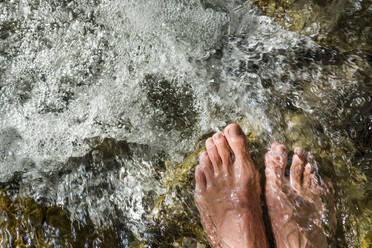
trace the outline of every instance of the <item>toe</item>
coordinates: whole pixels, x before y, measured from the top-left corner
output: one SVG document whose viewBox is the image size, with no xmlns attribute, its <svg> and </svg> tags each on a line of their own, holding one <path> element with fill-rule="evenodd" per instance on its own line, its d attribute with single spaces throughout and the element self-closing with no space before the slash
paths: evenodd
<svg viewBox="0 0 372 248">
<path fill-rule="evenodd" d="M 206 146 L 208 155 L 211 162 L 213 166 L 214 170 L 215 173 L 218 174 L 222 167 L 222 160 L 219 154 L 215 143 L 214 142 L 213 138 L 208 138 L 206 142 Z"/>
<path fill-rule="evenodd" d="M 200 157 L 200 165 L 199 165 L 205 176 L 206 180 L 206 186 L 207 188 L 214 185 L 214 180 L 215 182 L 214 175 L 214 168 L 207 152 L 203 152 Z"/>
<path fill-rule="evenodd" d="M 307 163 L 304 170 L 303 177 L 303 187 L 310 190 L 314 193 L 318 192 L 318 189 L 321 185 L 320 176 L 318 181 L 318 167 L 316 162 L 310 152 L 306 154 L 306 159 Z"/>
<path fill-rule="evenodd" d="M 324 189 L 325 191 L 325 187 L 322 182 L 320 178 L 319 179 L 315 173 L 312 173 L 311 176 L 311 189 L 310 189 L 312 193 L 316 195 L 320 194 Z"/>
<path fill-rule="evenodd" d="M 195 193 L 204 193 L 206 189 L 207 185 L 206 178 L 202 169 L 200 165 L 196 167 L 195 174 L 195 180 L 196 184 L 195 189 Z"/>
<path fill-rule="evenodd" d="M 310 163 L 307 163 L 304 169 L 303 176 L 303 188 L 308 189 L 311 187 L 311 183 L 313 175 L 312 174 L 312 167 Z"/>
<path fill-rule="evenodd" d="M 248 158 L 250 161 L 250 156 L 248 152 L 248 147 L 245 135 L 239 125 L 235 123 L 232 123 L 225 128 L 224 133 L 229 145 L 233 152 L 237 161 L 246 161 Z"/>
<path fill-rule="evenodd" d="M 282 144 L 278 143 L 274 142 L 276 143 L 273 143 L 270 149 L 266 154 L 265 157 L 265 161 L 266 171 L 273 172 L 274 172 L 276 176 L 284 177 L 285 165 L 286 167 L 287 160 L 287 156 L 288 152 L 286 147 Z"/>
<path fill-rule="evenodd" d="M 259 183 L 259 175 L 257 170 L 251 158 L 248 150 L 248 146 L 245 135 L 239 125 L 234 122 L 226 127 L 224 131 L 226 139 L 227 139 L 229 146 L 234 154 L 235 158 L 234 166 L 232 168 L 233 174 L 235 178 L 240 184 L 241 188 L 247 188 L 249 184 Z"/>
<path fill-rule="evenodd" d="M 230 167 L 232 163 L 232 159 L 231 159 L 229 147 L 227 141 L 224 136 L 220 133 L 216 133 L 213 137 L 214 145 L 215 143 L 220 159 L 221 157 L 222 163 L 222 167 L 225 173 L 230 173 Z"/>
<path fill-rule="evenodd" d="M 291 168 L 290 169 L 290 181 L 292 188 L 296 190 L 296 191 L 300 191 L 301 187 L 302 177 L 304 172 L 305 164 L 304 155 L 303 157 L 304 152 L 302 148 L 296 148 L 294 152 L 295 154 L 293 155 Z"/>
<path fill-rule="evenodd" d="M 325 194 L 327 192 L 328 186 L 322 177 L 320 176 L 317 164 L 315 161 L 312 161 L 313 166 L 312 167 L 312 171 L 310 175 L 311 177 L 311 190 L 313 194 L 320 194 L 323 190 Z"/>
<path fill-rule="evenodd" d="M 302 188 L 307 194 L 314 195 L 318 195 L 327 190 L 327 188 L 325 184 L 317 173 L 318 173 L 316 166 L 313 165 L 313 166 L 309 163 L 307 163 L 304 170 L 303 177 L 303 184 Z M 313 200 L 317 198 L 312 197 L 312 201 Z"/>
</svg>

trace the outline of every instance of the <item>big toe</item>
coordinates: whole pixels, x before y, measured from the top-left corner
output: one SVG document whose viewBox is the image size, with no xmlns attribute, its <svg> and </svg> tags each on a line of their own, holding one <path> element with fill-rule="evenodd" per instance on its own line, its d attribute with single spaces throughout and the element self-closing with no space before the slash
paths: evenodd
<svg viewBox="0 0 372 248">
<path fill-rule="evenodd" d="M 284 175 L 284 172 L 287 161 L 288 150 L 287 150 L 286 146 L 280 143 L 274 142 L 271 146 L 270 150 L 266 153 L 265 158 L 265 167 L 274 171 L 280 175 Z"/>
<path fill-rule="evenodd" d="M 265 171 L 267 179 L 268 180 L 276 178 L 283 179 L 284 181 L 284 173 L 287 161 L 288 152 L 286 146 L 282 144 L 274 142 L 271 146 L 270 150 L 266 153 L 265 158 L 265 164 L 266 168 Z"/>
<path fill-rule="evenodd" d="M 248 146 L 244 132 L 242 130 L 238 124 L 234 123 L 232 123 L 227 126 L 224 131 L 225 136 L 231 149 L 234 154 L 236 159 L 240 161 L 244 161 L 248 159 L 250 157 L 248 151 Z"/>
<path fill-rule="evenodd" d="M 259 177 L 258 172 L 251 158 L 248 148 L 246 137 L 244 133 L 238 124 L 232 123 L 227 126 L 224 131 L 225 136 L 232 151 L 235 157 L 234 166 L 234 175 L 240 179 L 241 184 L 243 188 L 249 183 L 254 181 L 259 182 Z"/>
</svg>

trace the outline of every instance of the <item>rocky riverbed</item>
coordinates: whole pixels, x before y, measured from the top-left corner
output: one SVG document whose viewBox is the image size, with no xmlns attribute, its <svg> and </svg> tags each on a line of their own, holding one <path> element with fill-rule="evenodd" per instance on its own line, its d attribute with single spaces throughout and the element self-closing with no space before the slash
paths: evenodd
<svg viewBox="0 0 372 248">
<path fill-rule="evenodd" d="M 0 2 L 0 232 L 3 247 L 208 247 L 192 197 L 194 187 L 193 172 L 205 139 L 232 121 L 240 123 L 247 135 L 255 162 L 263 170 L 263 154 L 272 141 L 285 142 L 291 150 L 299 144 L 312 152 L 320 168 L 320 175 L 330 177 L 334 183 L 338 214 L 338 226 L 335 234 L 326 232 L 332 247 L 370 247 L 372 237 L 372 209 L 371 184 L 372 153 L 371 14 L 371 3 L 367 1 L 291 1 L 180 1 L 80 0 L 62 1 L 15 0 Z"/>
</svg>

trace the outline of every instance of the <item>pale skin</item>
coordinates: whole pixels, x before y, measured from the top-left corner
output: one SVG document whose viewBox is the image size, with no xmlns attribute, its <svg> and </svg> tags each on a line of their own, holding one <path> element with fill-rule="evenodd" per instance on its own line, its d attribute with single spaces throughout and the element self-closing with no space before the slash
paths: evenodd
<svg viewBox="0 0 372 248">
<path fill-rule="evenodd" d="M 239 125 L 233 123 L 226 127 L 223 134 L 218 132 L 206 141 L 207 151 L 201 154 L 200 162 L 195 171 L 196 186 L 195 191 L 195 202 L 200 214 L 202 224 L 211 244 L 215 248 L 265 248 L 269 246 L 262 215 L 260 175 L 250 156 L 246 138 Z M 287 150 L 284 145 L 275 142 L 265 156 L 266 176 L 265 196 L 274 236 L 277 248 L 297 247 L 316 247 L 320 248 L 328 246 L 326 238 L 320 231 L 321 217 L 325 208 L 321 203 L 321 195 L 329 192 L 328 186 L 317 181 L 313 169 L 304 157 L 306 153 L 299 148 L 295 151 L 289 179 L 284 176 L 284 169 L 287 162 Z M 302 221 L 301 216 L 308 217 Z M 299 207 L 294 208 L 294 204 Z M 311 226 L 310 230 L 306 227 Z"/>
</svg>

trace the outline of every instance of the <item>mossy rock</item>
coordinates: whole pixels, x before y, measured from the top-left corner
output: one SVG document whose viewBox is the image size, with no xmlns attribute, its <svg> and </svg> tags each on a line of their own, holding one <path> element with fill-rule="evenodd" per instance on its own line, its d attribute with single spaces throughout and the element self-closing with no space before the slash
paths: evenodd
<svg viewBox="0 0 372 248">
<path fill-rule="evenodd" d="M 361 50 L 372 55 L 372 16 L 371 12 L 372 6 L 371 1 L 367 0 L 350 1 L 344 0 L 323 0 L 308 1 L 302 0 L 298 1 L 292 0 L 253 0 L 260 8 L 264 14 L 274 18 L 277 23 L 289 30 L 294 31 L 312 38 L 320 44 L 326 46 L 335 47 L 343 51 Z"/>
<path fill-rule="evenodd" d="M 15 247 L 19 248 L 28 247 L 81 247 L 90 246 L 94 243 L 103 243 L 98 247 L 118 247 L 118 239 L 112 230 L 100 230 L 98 234 L 89 224 L 84 226 L 79 225 L 70 222 L 67 213 L 57 206 L 47 207 L 37 203 L 33 199 L 26 197 L 18 197 L 13 200 L 9 197 L 6 190 L 0 190 L 0 238 L 2 247 Z"/>
<path fill-rule="evenodd" d="M 372 231 L 370 231 L 363 239 L 361 243 L 361 248 L 368 248 L 372 247 Z"/>
<path fill-rule="evenodd" d="M 168 240 L 167 243 L 173 243 L 173 247 L 182 247 L 186 248 L 193 247 L 209 247 L 207 239 L 199 220 L 199 214 L 194 203 L 193 193 L 195 185 L 194 175 L 195 169 L 199 161 L 199 156 L 201 152 L 205 151 L 205 144 L 206 137 L 198 143 L 195 151 L 186 157 L 182 163 L 174 163 L 170 161 L 166 161 L 166 170 L 163 177 L 163 185 L 167 190 L 165 194 L 158 196 L 155 206 L 149 218 L 155 221 L 162 231 L 160 234 L 161 241 L 168 237 L 176 240 Z M 238 122 L 243 128 L 243 130 L 248 131 L 246 135 L 250 148 L 253 159 L 257 162 L 261 171 L 263 170 L 263 156 L 259 156 L 265 151 L 265 146 L 261 143 L 258 136 L 244 120 Z"/>
<path fill-rule="evenodd" d="M 316 128 L 310 118 L 303 113 L 289 112 L 282 115 L 284 126 L 269 137 L 249 125 L 249 121 L 243 120 L 239 122 L 247 136 L 250 151 L 253 159 L 263 175 L 264 165 L 263 158 L 269 144 L 275 138 L 280 142 L 286 143 L 291 151 L 297 146 L 301 146 L 314 153 L 315 158 L 321 165 L 321 173 L 333 177 L 336 186 L 342 189 L 341 197 L 339 197 L 340 206 L 348 204 L 352 201 L 359 203 L 359 213 L 352 212 L 346 207 L 340 211 L 351 215 L 355 221 L 347 228 L 360 231 L 360 244 L 368 247 L 370 239 L 371 210 L 371 201 L 366 201 L 366 183 L 368 179 L 363 171 L 355 167 L 348 167 L 342 158 L 345 154 L 345 148 L 353 152 L 353 143 L 347 148 L 334 145 L 329 138 L 322 138 L 321 134 L 316 132 Z M 149 195 L 152 212 L 145 217 L 152 226 L 143 234 L 136 233 L 137 237 L 129 231 L 130 236 L 122 238 L 128 242 L 126 246 L 133 248 L 152 247 L 209 247 L 207 238 L 200 223 L 198 211 L 195 206 L 193 197 L 194 185 L 194 172 L 197 165 L 200 153 L 205 150 L 204 142 L 207 136 L 203 136 L 193 153 L 186 157 L 182 163 L 166 161 L 161 169 L 164 173 L 158 175 L 166 192 L 157 196 Z M 57 245 L 61 247 L 84 247 L 85 245 L 99 247 L 122 247 L 120 233 L 125 227 L 115 224 L 112 230 L 100 230 L 88 219 L 83 226 L 71 222 L 68 213 L 58 206 L 46 207 L 27 197 L 10 198 L 5 191 L 0 191 L 0 237 L 3 243 L 12 247 L 25 247 L 26 242 L 30 242 L 36 247 L 53 247 Z M 135 152 L 130 149 L 133 145 L 106 139 L 102 140 L 90 140 L 95 151 L 100 151 L 100 157 L 109 159 L 116 154 L 125 154 Z M 95 155 L 91 152 L 85 157 L 85 161 L 93 161 Z M 344 176 L 350 174 L 354 177 L 351 184 L 348 176 Z M 151 234 L 151 238 L 146 238 L 146 234 Z M 6 234 L 11 233 L 12 239 Z M 78 163 L 81 159 L 75 158 Z M 265 224 L 269 224 L 268 218 Z M 323 139 L 320 143 L 319 138 Z"/>
</svg>

